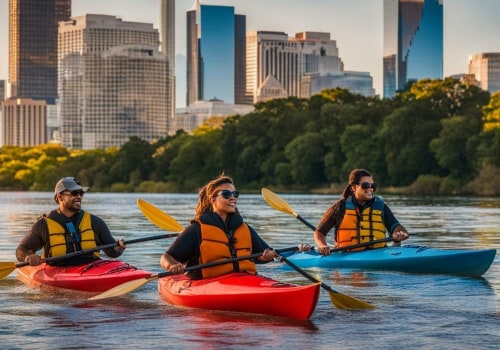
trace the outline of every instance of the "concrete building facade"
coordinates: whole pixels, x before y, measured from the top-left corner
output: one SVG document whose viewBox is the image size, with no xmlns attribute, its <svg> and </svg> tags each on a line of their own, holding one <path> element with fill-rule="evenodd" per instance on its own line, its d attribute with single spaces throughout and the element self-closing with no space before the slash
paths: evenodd
<svg viewBox="0 0 500 350">
<path fill-rule="evenodd" d="M 58 84 L 60 111 L 60 135 L 62 146 L 77 149 L 86 149 L 119 147 L 128 141 L 130 137 L 135 136 L 151 142 L 167 135 L 170 109 L 166 98 L 168 89 L 167 78 L 169 70 L 166 56 L 159 51 L 159 33 L 150 23 L 126 22 L 113 16 L 97 15 L 84 15 L 59 24 L 59 75 Z"/>
</svg>

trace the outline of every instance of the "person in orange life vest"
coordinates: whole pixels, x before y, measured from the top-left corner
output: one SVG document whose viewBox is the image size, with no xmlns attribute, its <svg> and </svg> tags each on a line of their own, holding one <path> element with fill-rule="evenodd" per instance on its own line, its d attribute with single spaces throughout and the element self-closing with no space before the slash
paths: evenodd
<svg viewBox="0 0 500 350">
<path fill-rule="evenodd" d="M 73 177 L 64 177 L 58 181 L 55 187 L 54 201 L 58 204 L 58 208 L 39 217 L 28 233 L 21 241 L 16 250 L 16 256 L 18 261 L 28 262 L 31 266 L 41 265 L 43 258 L 60 256 L 74 252 L 93 248 L 102 245 L 117 243 L 116 247 L 103 250 L 110 258 L 118 258 L 127 247 L 122 239 L 116 241 L 112 236 L 108 227 L 102 219 L 81 209 L 84 194 L 90 187 L 82 187 L 79 181 Z M 99 252 L 95 251 L 87 254 L 81 255 L 55 262 L 51 262 L 52 265 L 65 266 L 71 266 L 83 264 L 99 259 Z M 35 253 L 43 248 L 42 257 Z"/>
<path fill-rule="evenodd" d="M 314 240 L 320 254 L 328 256 L 331 252 L 326 239 L 327 233 L 335 227 L 335 247 L 341 247 L 386 238 L 386 231 L 390 233 L 395 245 L 409 238 L 408 231 L 400 224 L 382 198 L 374 195 L 377 187 L 370 172 L 363 169 L 354 169 L 350 174 L 348 183 L 343 192 L 343 198 L 335 202 L 324 214 L 314 233 Z M 378 243 L 368 248 L 379 248 L 385 246 L 385 243 Z M 368 249 L 366 247 L 356 249 Z"/>
<path fill-rule="evenodd" d="M 186 267 L 221 260 L 229 259 L 240 256 L 262 253 L 256 260 L 243 260 L 218 266 L 188 272 L 188 276 L 192 279 L 200 279 L 218 276 L 235 271 L 243 271 L 254 274 L 256 273 L 255 263 L 268 263 L 278 256 L 257 233 L 252 227 L 245 223 L 237 208 L 237 199 L 239 195 L 231 178 L 227 176 L 222 175 L 203 186 L 199 192 L 198 201 L 194 218 L 161 257 L 160 264 L 164 269 L 175 274 L 183 273 Z M 298 250 L 309 250 L 311 246 L 300 244 Z"/>
</svg>

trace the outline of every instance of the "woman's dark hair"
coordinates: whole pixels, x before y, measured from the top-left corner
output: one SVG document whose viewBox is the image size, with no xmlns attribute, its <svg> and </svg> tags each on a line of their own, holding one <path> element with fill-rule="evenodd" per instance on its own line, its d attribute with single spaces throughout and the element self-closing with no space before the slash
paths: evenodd
<svg viewBox="0 0 500 350">
<path fill-rule="evenodd" d="M 343 192 L 343 198 L 345 199 L 351 195 L 352 193 L 352 185 L 360 184 L 359 183 L 361 178 L 365 176 L 373 177 L 372 176 L 372 174 L 368 171 L 364 169 L 355 169 L 353 170 L 352 170 L 349 176 L 349 181 Z"/>
<path fill-rule="evenodd" d="M 209 199 L 213 197 L 218 193 L 218 188 L 223 184 L 229 183 L 234 185 L 233 178 L 229 177 L 222 174 L 217 178 L 210 181 L 204 186 L 200 189 L 198 198 L 198 202 L 195 211 L 195 220 L 199 220 L 204 212 L 212 211 L 212 205 Z"/>
</svg>

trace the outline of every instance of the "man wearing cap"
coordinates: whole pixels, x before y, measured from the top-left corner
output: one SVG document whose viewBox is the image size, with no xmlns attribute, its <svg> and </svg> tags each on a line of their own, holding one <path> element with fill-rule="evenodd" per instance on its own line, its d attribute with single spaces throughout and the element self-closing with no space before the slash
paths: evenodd
<svg viewBox="0 0 500 350">
<path fill-rule="evenodd" d="M 122 254 L 125 248 L 124 240 L 115 241 L 104 221 L 100 218 L 81 209 L 81 202 L 84 194 L 90 187 L 82 187 L 79 181 L 73 177 L 64 177 L 56 183 L 54 198 L 59 207 L 39 217 L 17 247 L 16 254 L 18 261 L 24 261 L 33 266 L 40 265 L 43 258 L 62 256 L 73 252 L 92 249 L 100 245 L 107 245 L 116 242 L 116 247 L 103 250 L 110 258 L 117 258 Z M 99 259 L 99 250 L 90 253 L 50 263 L 54 265 L 64 266 L 85 264 L 95 260 Z M 43 251 L 41 257 L 35 253 L 43 247 Z"/>
</svg>

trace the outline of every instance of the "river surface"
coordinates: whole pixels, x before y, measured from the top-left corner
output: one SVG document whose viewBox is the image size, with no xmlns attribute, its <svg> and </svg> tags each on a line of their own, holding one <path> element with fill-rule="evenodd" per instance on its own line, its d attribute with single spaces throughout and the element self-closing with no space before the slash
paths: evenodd
<svg viewBox="0 0 500 350">
<path fill-rule="evenodd" d="M 157 293 L 157 286 L 154 281 L 120 298 L 91 301 L 71 293 L 56 293 L 30 288 L 18 280 L 15 271 L 0 281 L 0 349 L 109 349 L 130 348 L 153 349 L 247 349 L 251 348 L 308 349 L 498 349 L 500 342 L 500 258 L 497 254 L 492 266 L 482 278 L 405 274 L 401 273 L 310 269 L 310 273 L 337 291 L 374 304 L 374 310 L 340 310 L 333 306 L 326 291 L 322 289 L 318 305 L 310 320 L 301 322 L 272 317 L 197 310 L 174 307 L 161 300 Z M 412 235 L 406 244 L 429 246 L 435 248 L 500 249 L 500 198 L 384 196 L 385 201 Z M 185 226 L 192 217 L 197 197 L 193 194 L 107 194 L 90 192 L 84 196 L 83 208 L 103 218 L 116 238 L 133 239 L 165 233 L 144 217 L 135 202 L 139 197 L 157 206 Z M 39 215 L 56 207 L 51 194 L 46 192 L 0 192 L 0 261 L 15 261 L 15 247 Z M 247 195 L 242 193 L 238 204 L 242 215 L 273 248 L 284 248 L 300 243 L 312 243 L 312 231 L 295 218 L 271 208 L 259 195 Z M 121 260 L 156 273 L 161 272 L 158 259 L 173 239 L 165 239 L 129 245 Z M 315 225 L 336 196 L 318 195 L 280 195 L 299 214 Z M 260 273 L 283 281 L 304 284 L 310 283 L 303 276 L 277 262 L 257 266 Z"/>
</svg>

